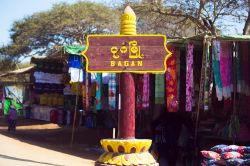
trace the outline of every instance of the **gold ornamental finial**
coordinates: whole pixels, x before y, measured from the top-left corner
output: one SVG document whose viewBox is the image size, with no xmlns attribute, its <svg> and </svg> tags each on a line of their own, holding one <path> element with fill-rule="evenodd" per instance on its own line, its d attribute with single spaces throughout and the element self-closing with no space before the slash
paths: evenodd
<svg viewBox="0 0 250 166">
<path fill-rule="evenodd" d="M 135 35 L 136 33 L 136 16 L 134 12 L 130 6 L 127 6 L 124 11 L 124 12 L 121 17 L 120 29 L 120 33 L 123 35 Z"/>
<path fill-rule="evenodd" d="M 124 14 L 130 14 L 135 16 L 135 13 L 134 12 L 130 6 L 127 6 L 124 11 Z"/>
</svg>

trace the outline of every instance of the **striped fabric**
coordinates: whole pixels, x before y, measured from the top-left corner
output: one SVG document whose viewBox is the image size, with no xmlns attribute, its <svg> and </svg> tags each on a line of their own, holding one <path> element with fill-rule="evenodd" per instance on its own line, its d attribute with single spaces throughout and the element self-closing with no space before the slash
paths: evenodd
<svg viewBox="0 0 250 166">
<path fill-rule="evenodd" d="M 187 63 L 186 67 L 187 65 L 186 81 L 186 111 L 190 112 L 191 110 L 192 112 L 192 99 L 193 83 L 193 52 L 194 44 L 190 42 L 188 45 L 187 56 Z"/>
<path fill-rule="evenodd" d="M 165 78 L 164 74 L 156 74 L 155 77 L 155 104 L 164 104 L 165 90 L 164 81 L 165 83 Z"/>
<path fill-rule="evenodd" d="M 150 89 L 149 85 L 150 87 L 149 80 L 149 74 L 144 74 L 143 77 L 143 91 L 142 104 L 142 108 L 148 108 L 149 106 L 149 89 L 150 91 L 149 87 Z"/>
<path fill-rule="evenodd" d="M 221 41 L 220 54 L 220 71 L 222 84 L 223 90 L 223 97 L 226 99 L 231 98 L 231 94 L 233 90 L 232 79 L 232 43 L 230 42 L 223 41 L 222 43 Z M 246 48 L 248 47 L 246 44 Z"/>
<path fill-rule="evenodd" d="M 108 88 L 109 98 L 109 110 L 116 110 L 116 74 L 114 73 L 110 73 L 109 76 Z"/>
<path fill-rule="evenodd" d="M 95 96 L 96 100 L 96 110 L 100 110 L 102 109 L 101 106 L 102 105 L 101 102 L 102 86 L 102 75 L 101 73 L 97 73 L 96 80 L 96 98 Z"/>
</svg>

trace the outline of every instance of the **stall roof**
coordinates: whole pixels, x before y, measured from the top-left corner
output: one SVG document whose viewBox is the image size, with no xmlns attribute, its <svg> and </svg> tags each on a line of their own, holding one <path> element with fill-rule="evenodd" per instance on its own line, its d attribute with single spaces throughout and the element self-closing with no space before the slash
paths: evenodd
<svg viewBox="0 0 250 166">
<path fill-rule="evenodd" d="M 6 73 L 1 74 L 0 77 L 3 77 L 13 75 L 24 74 L 33 70 L 35 66 L 31 65 L 33 66 L 29 66 L 24 68 L 11 71 L 10 71 Z"/>
</svg>

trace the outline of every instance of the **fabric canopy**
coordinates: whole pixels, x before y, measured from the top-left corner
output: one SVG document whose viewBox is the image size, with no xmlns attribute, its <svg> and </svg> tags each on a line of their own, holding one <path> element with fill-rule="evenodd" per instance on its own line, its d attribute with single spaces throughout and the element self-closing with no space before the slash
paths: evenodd
<svg viewBox="0 0 250 166">
<path fill-rule="evenodd" d="M 64 46 L 64 51 L 70 54 L 79 55 L 80 55 L 83 50 L 85 50 L 85 46 L 79 45 L 68 45 Z"/>
</svg>

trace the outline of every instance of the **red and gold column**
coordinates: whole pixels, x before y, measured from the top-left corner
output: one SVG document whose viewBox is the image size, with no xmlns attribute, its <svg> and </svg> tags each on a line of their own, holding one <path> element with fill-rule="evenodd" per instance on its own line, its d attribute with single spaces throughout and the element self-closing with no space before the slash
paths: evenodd
<svg viewBox="0 0 250 166">
<path fill-rule="evenodd" d="M 122 73 L 120 81 L 121 81 L 120 87 L 121 89 L 121 110 L 119 110 L 118 117 L 119 120 L 118 125 L 118 139 L 101 139 L 101 145 L 105 151 L 98 159 L 95 165 L 98 166 L 112 166 L 116 165 L 123 166 L 141 166 L 139 165 L 148 166 L 157 166 L 159 165 L 154 158 L 148 151 L 152 143 L 152 140 L 146 139 L 135 139 L 135 85 L 133 75 L 130 73 Z M 121 17 L 121 24 L 120 31 L 121 35 L 136 35 L 136 16 L 133 10 L 127 5 Z"/>
</svg>

